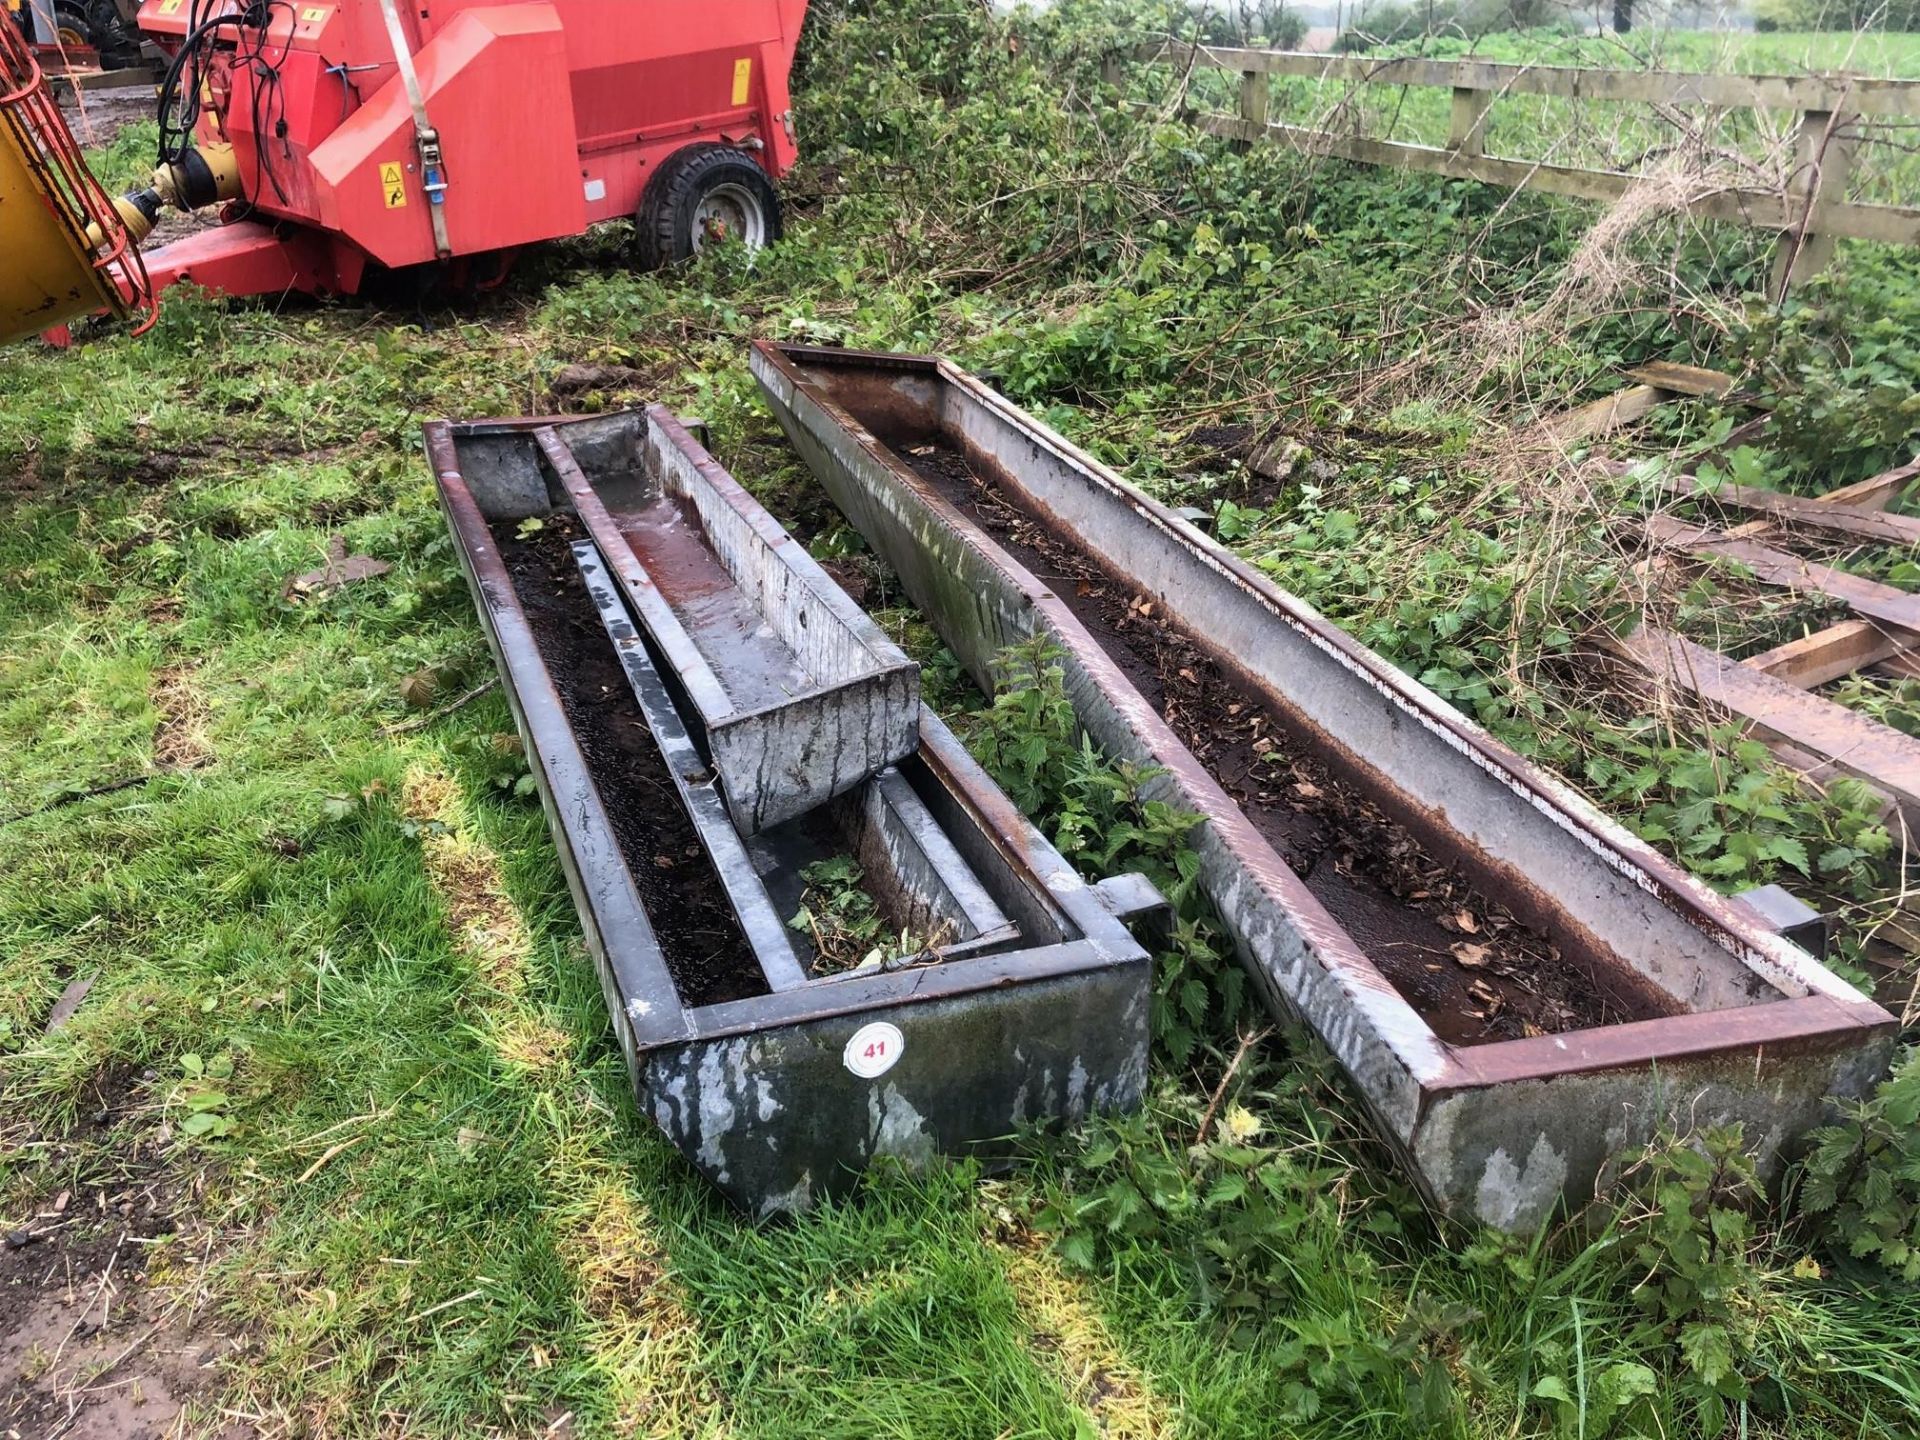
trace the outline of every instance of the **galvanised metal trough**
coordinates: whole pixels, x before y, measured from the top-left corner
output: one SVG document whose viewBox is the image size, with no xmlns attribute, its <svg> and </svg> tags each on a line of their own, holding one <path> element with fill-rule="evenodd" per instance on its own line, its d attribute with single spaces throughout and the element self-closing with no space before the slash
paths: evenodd
<svg viewBox="0 0 1920 1440">
<path fill-rule="evenodd" d="M 925 938 L 906 958 L 915 964 L 924 956 L 944 960 L 1018 940 L 1019 929 L 998 906 L 894 766 L 876 773 L 853 794 L 833 800 L 817 825 L 793 821 L 744 839 L 735 829 L 713 776 L 674 704 L 673 693 L 632 621 L 594 543 L 576 540 L 570 548 L 680 802 L 770 984 L 781 990 L 806 983 L 818 958 L 802 933 L 786 922 L 804 903 L 800 872 L 810 863 L 844 853 L 860 857 L 866 886 L 884 896 L 903 933 Z"/>
<path fill-rule="evenodd" d="M 747 834 L 806 812 L 909 753 L 917 743 L 918 670 L 718 464 L 668 410 L 657 406 L 584 426 L 535 428 L 530 448 L 506 442 L 489 458 L 520 483 L 515 500 L 544 501 L 555 485 L 603 554 L 628 603 L 676 677 L 737 825 Z M 597 466 L 591 483 L 572 446 Z"/>
<path fill-rule="evenodd" d="M 1713 893 L 1226 550 L 960 369 L 935 359 L 757 344 L 752 367 L 789 439 L 983 687 L 1002 648 L 1040 633 L 1057 643 L 1079 721 L 1111 755 L 1161 767 L 1157 794 L 1204 817 L 1194 836 L 1203 882 L 1271 1009 L 1307 1022 L 1342 1062 L 1378 1126 L 1437 1205 L 1451 1214 L 1522 1232 L 1591 1194 L 1617 1157 L 1663 1126 L 1739 1121 L 1771 1170 L 1838 1100 L 1864 1093 L 1886 1067 L 1894 1020 L 1736 902 Z"/>
<path fill-rule="evenodd" d="M 993 1154 L 994 1144 L 1029 1122 L 1067 1122 L 1137 1103 L 1146 1078 L 1150 960 L 1123 923 L 1161 904 L 1137 876 L 1089 887 L 1018 813 L 935 715 L 920 711 L 910 749 L 807 812 L 746 834 L 730 812 L 684 678 L 635 616 L 631 595 L 574 503 L 583 496 L 542 456 L 560 439 L 592 492 L 616 498 L 647 483 L 643 436 L 660 433 L 659 417 L 626 416 L 427 425 L 426 440 L 443 507 L 519 728 L 641 1107 L 729 1198 L 756 1218 L 799 1209 L 845 1186 L 878 1155 Z M 814 860 L 851 854 L 888 923 L 916 941 L 904 958 L 839 974 L 819 974 L 810 939 L 791 925 Z M 877 654 L 871 621 L 840 594 L 829 613 L 855 644 Z M 793 583 L 751 574 L 751 596 L 791 594 Z M 804 560 L 797 547 L 773 543 L 751 565 Z M 770 523 L 743 494 L 729 502 L 760 535 Z"/>
</svg>

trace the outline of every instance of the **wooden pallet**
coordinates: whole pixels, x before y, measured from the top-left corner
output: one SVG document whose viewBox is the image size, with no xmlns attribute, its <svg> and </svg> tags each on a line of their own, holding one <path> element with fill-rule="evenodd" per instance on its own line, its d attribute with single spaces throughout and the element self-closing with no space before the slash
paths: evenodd
<svg viewBox="0 0 1920 1440">
<path fill-rule="evenodd" d="M 1885 506 L 1920 479 L 1918 461 L 1810 500 L 1725 484 L 1710 491 L 1713 503 L 1757 517 L 1725 530 L 1657 515 L 1644 528 L 1659 550 L 1654 565 L 1682 556 L 1738 563 L 1761 584 L 1826 598 L 1847 607 L 1849 618 L 1739 662 L 1658 626 L 1644 625 L 1631 636 L 1609 642 L 1608 649 L 1660 683 L 1674 686 L 1740 721 L 1790 765 L 1815 776 L 1852 775 L 1884 794 L 1910 830 L 1920 835 L 1920 740 L 1810 691 L 1862 668 L 1897 676 L 1920 676 L 1920 597 L 1813 561 L 1780 547 L 1799 529 L 1871 543 L 1907 546 L 1920 542 L 1920 520 L 1887 513 Z M 1704 494 L 1693 477 L 1677 477 L 1664 483 L 1678 497 Z"/>
</svg>

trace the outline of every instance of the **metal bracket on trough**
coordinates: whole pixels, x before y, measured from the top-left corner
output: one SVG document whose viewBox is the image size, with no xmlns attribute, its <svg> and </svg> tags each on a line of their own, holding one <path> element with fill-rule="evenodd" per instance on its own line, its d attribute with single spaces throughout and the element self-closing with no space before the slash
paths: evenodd
<svg viewBox="0 0 1920 1440">
<path fill-rule="evenodd" d="M 827 491 L 983 687 L 1004 647 L 1042 635 L 1056 644 L 1079 723 L 1112 756 L 1157 768 L 1147 793 L 1204 817 L 1194 833 L 1200 880 L 1270 1008 L 1310 1025 L 1333 1052 L 1416 1180 L 1447 1213 L 1523 1232 L 1590 1194 L 1615 1157 L 1664 1125 L 1741 1121 L 1769 1172 L 1840 1099 L 1865 1093 L 1886 1067 L 1894 1019 L 1732 901 L 1714 894 L 1214 541 L 958 368 L 937 359 L 757 343 L 751 364 L 778 420 Z M 1234 766 L 1221 761 L 1229 715 L 1260 726 Z M 1203 680 L 1211 688 L 1176 711 L 1165 697 Z M 1436 918 L 1434 893 L 1465 897 Z M 1381 854 L 1358 853 L 1370 833 Z"/>
<path fill-rule="evenodd" d="M 1171 945 L 1174 927 L 1173 907 L 1153 884 L 1140 874 L 1130 872 L 1101 879 L 1093 887 L 1096 895 L 1107 909 L 1136 933 L 1144 935 L 1155 949 L 1164 949 Z"/>
<path fill-rule="evenodd" d="M 860 752 L 857 775 L 821 757 L 838 778 L 805 810 L 773 820 L 781 805 L 752 808 L 753 834 L 736 814 L 716 757 L 699 749 L 700 720 L 668 652 L 675 635 L 638 624 L 636 597 L 606 553 L 626 536 L 617 519 L 660 483 L 646 436 L 678 443 L 656 414 L 427 426 L 427 443 L 448 523 L 517 721 L 641 1107 L 728 1197 L 755 1217 L 800 1209 L 845 1187 L 878 1155 L 919 1163 L 939 1153 L 995 1157 L 1023 1125 L 1068 1123 L 1137 1104 L 1146 1081 L 1151 959 L 1115 913 L 1151 908 L 1156 897 L 1140 884 L 1087 885 L 1011 804 L 935 715 L 918 709 L 912 671 L 881 665 L 868 677 L 887 700 L 864 711 L 875 725 L 848 727 L 844 753 Z M 791 927 L 811 861 L 851 854 L 888 923 L 918 942 L 895 961 L 838 974 L 821 973 L 807 938 Z M 826 580 L 795 563 L 780 584 L 822 646 L 841 646 L 842 674 L 873 660 L 869 621 Z M 880 738 L 897 719 L 902 683 L 918 711 L 906 748 Z M 754 522 L 742 547 L 798 548 Z M 723 473 L 701 478 L 735 512 Z M 681 630 L 696 651 L 701 616 Z M 737 652 L 712 667 L 745 665 Z"/>
<path fill-rule="evenodd" d="M 1824 958 L 1829 938 L 1829 918 L 1777 884 L 1769 884 L 1737 893 L 1734 898 L 1754 910 L 1768 928 L 1775 931 L 1788 941 L 1817 957 Z"/>
</svg>

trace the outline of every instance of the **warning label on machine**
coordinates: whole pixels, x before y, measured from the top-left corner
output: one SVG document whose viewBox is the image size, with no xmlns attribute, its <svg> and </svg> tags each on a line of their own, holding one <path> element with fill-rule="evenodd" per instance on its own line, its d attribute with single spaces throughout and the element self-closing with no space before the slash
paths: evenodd
<svg viewBox="0 0 1920 1440">
<path fill-rule="evenodd" d="M 752 65 L 752 61 L 750 57 L 736 60 L 734 67 L 731 102 L 734 106 L 745 105 L 749 99 Z"/>
<path fill-rule="evenodd" d="M 386 209 L 401 208 L 408 204 L 403 164 L 399 162 L 387 162 L 380 165 L 380 177 Z"/>
</svg>

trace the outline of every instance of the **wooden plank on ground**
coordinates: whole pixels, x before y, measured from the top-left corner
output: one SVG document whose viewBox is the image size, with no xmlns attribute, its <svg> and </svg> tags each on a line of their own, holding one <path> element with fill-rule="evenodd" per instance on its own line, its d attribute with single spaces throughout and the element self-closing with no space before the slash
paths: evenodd
<svg viewBox="0 0 1920 1440">
<path fill-rule="evenodd" d="M 1640 383 L 1677 394 L 1696 397 L 1717 396 L 1724 394 L 1734 386 L 1734 377 L 1719 371 L 1675 362 L 1653 361 L 1625 371 L 1628 377 Z"/>
<path fill-rule="evenodd" d="M 1657 542 L 1695 555 L 1726 559 L 1747 567 L 1761 583 L 1801 593 L 1817 594 L 1840 602 L 1860 616 L 1908 634 L 1903 638 L 1920 643 L 1920 597 L 1747 539 L 1731 537 L 1709 527 L 1690 525 L 1667 516 L 1651 516 L 1646 523 L 1647 533 Z"/>
<path fill-rule="evenodd" d="M 1625 372 L 1637 383 L 1600 399 L 1565 412 L 1544 422 L 1546 432 L 1565 445 L 1613 431 L 1638 420 L 1661 404 L 1680 396 L 1697 396 L 1723 393 L 1732 388 L 1734 378 L 1717 371 L 1669 362 L 1656 362 Z"/>
<path fill-rule="evenodd" d="M 1703 487 L 1694 476 L 1675 475 L 1661 482 L 1669 493 L 1769 517 L 1787 524 L 1889 545 L 1908 546 L 1920 544 L 1920 518 L 1857 506 L 1732 484 Z"/>
<path fill-rule="evenodd" d="M 1744 722 L 1757 736 L 1829 760 L 1837 768 L 1884 792 L 1896 803 L 1910 827 L 1920 820 L 1920 741 L 1871 718 L 1821 698 L 1658 627 L 1644 626 L 1631 636 L 1611 640 L 1606 647 L 1660 681 L 1668 682 Z"/>
<path fill-rule="evenodd" d="M 1920 459 L 1876 476 L 1837 488 L 1817 498 L 1817 503 L 1832 506 L 1843 506 L 1866 509 L 1883 509 L 1905 489 L 1920 477 Z"/>
<path fill-rule="evenodd" d="M 1631 386 L 1548 419 L 1542 428 L 1557 441 L 1568 444 L 1607 434 L 1643 418 L 1667 398 L 1670 394 L 1650 385 L 1641 384 Z"/>
<path fill-rule="evenodd" d="M 1850 619 L 1777 646 L 1739 662 L 1743 665 L 1803 689 L 1813 689 L 1866 667 L 1888 661 L 1903 653 L 1911 653 L 1898 639 L 1870 621 Z"/>
</svg>

